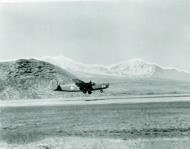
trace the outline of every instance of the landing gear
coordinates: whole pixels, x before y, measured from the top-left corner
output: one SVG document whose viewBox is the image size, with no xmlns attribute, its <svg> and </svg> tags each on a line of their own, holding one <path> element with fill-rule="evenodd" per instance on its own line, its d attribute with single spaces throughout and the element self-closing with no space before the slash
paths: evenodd
<svg viewBox="0 0 190 149">
<path fill-rule="evenodd" d="M 88 94 L 91 94 L 92 92 L 93 91 L 88 91 Z"/>
<path fill-rule="evenodd" d="M 85 90 L 83 90 L 83 92 L 85 95 L 87 91 Z"/>
<path fill-rule="evenodd" d="M 100 92 L 103 93 L 103 90 L 101 88 Z"/>
</svg>

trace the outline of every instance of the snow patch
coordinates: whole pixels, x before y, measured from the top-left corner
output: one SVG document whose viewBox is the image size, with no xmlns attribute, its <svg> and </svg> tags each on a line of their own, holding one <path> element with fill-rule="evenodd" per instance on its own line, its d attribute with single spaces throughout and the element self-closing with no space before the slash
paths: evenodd
<svg viewBox="0 0 190 149">
<path fill-rule="evenodd" d="M 131 60 L 124 62 L 116 64 L 111 66 L 110 69 L 113 70 L 111 71 L 120 75 L 124 75 L 130 77 L 148 77 L 152 76 L 155 72 L 156 68 L 156 66 L 152 64 L 150 64 L 140 59 L 131 59 Z"/>
</svg>

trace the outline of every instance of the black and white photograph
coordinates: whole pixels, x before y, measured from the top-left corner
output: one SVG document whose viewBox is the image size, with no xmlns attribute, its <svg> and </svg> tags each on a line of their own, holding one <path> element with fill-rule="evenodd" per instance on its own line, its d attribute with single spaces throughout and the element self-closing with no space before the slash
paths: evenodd
<svg viewBox="0 0 190 149">
<path fill-rule="evenodd" d="M 0 0 L 0 149 L 190 149 L 190 0 L 185 0 Z"/>
</svg>

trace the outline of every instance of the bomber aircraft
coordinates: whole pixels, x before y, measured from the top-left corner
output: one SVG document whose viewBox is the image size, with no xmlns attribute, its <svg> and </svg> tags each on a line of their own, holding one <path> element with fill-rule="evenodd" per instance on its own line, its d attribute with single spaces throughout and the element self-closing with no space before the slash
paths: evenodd
<svg viewBox="0 0 190 149">
<path fill-rule="evenodd" d="M 56 91 L 71 92 L 83 92 L 85 95 L 86 93 L 91 94 L 93 90 L 94 91 L 95 91 L 99 90 L 102 94 L 103 92 L 103 90 L 108 88 L 109 87 L 109 83 L 96 83 L 89 81 L 91 82 L 85 82 L 78 79 L 72 79 L 74 82 L 74 84 L 70 84 L 61 86 L 60 84 L 57 84 L 57 88 L 53 90 Z"/>
</svg>

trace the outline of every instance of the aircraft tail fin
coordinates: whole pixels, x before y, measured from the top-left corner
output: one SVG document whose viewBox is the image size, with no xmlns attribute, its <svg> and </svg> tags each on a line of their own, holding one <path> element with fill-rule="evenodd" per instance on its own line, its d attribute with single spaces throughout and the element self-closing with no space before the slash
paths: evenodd
<svg viewBox="0 0 190 149">
<path fill-rule="evenodd" d="M 57 88 L 53 91 L 62 91 L 62 89 L 60 85 L 57 85 Z"/>
</svg>

